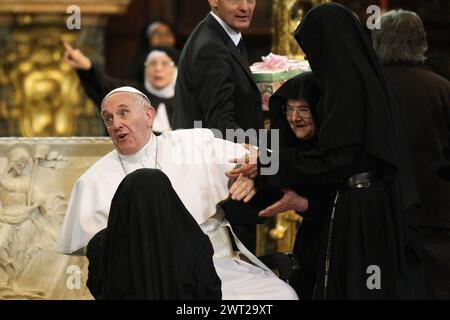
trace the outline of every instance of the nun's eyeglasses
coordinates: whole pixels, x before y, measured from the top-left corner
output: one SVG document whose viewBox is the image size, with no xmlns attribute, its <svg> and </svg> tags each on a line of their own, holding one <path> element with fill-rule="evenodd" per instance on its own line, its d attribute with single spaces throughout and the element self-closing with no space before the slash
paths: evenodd
<svg viewBox="0 0 450 320">
<path fill-rule="evenodd" d="M 174 66 L 174 62 L 172 61 L 166 61 L 160 62 L 156 61 L 152 61 L 150 62 L 145 64 L 145 66 L 152 68 L 156 68 L 159 64 L 160 65 L 162 69 L 166 69 L 170 67 Z"/>
<path fill-rule="evenodd" d="M 282 108 L 283 112 L 288 116 L 292 116 L 294 113 L 295 112 L 302 117 L 307 118 L 311 117 L 311 112 L 309 108 L 307 107 L 295 107 L 288 105 L 283 105 Z"/>
<path fill-rule="evenodd" d="M 174 37 L 172 32 L 168 31 L 167 32 L 163 32 L 155 30 L 151 34 L 151 38 L 170 38 Z"/>
</svg>

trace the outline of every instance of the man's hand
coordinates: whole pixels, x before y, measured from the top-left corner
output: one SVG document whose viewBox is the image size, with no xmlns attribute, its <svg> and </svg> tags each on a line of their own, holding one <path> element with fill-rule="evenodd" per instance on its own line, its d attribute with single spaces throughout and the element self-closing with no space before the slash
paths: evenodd
<svg viewBox="0 0 450 320">
<path fill-rule="evenodd" d="M 63 43 L 65 50 L 63 57 L 63 60 L 71 66 L 76 69 L 87 70 L 89 70 L 92 66 L 91 60 L 86 56 L 78 49 L 75 49 L 66 42 L 63 42 Z"/>
<path fill-rule="evenodd" d="M 242 200 L 246 203 L 250 201 L 256 193 L 256 189 L 254 187 L 253 180 L 252 180 L 248 178 L 243 175 L 239 175 L 239 176 L 234 182 L 231 187 L 229 191 L 230 193 L 231 199 L 238 201 Z"/>
<path fill-rule="evenodd" d="M 307 198 L 302 197 L 298 195 L 295 191 L 291 189 L 286 188 L 281 190 L 284 192 L 283 197 L 278 201 L 265 209 L 260 211 L 259 214 L 260 217 L 268 217 L 276 215 L 276 214 L 290 210 L 295 210 L 301 212 L 308 210 L 308 202 Z"/>
<path fill-rule="evenodd" d="M 239 167 L 229 171 L 225 173 L 228 178 L 234 179 L 238 177 L 242 174 L 250 179 L 254 179 L 258 175 L 257 160 L 259 154 L 257 149 L 248 144 L 242 145 L 251 152 L 243 158 L 237 158 L 229 160 L 229 162 L 234 163 L 239 163 L 241 164 L 246 163 Z"/>
</svg>

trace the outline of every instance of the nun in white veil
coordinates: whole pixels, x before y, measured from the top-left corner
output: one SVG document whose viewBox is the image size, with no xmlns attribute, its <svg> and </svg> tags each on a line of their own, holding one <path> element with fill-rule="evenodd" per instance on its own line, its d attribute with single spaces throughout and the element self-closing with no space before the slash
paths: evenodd
<svg viewBox="0 0 450 320">
<path fill-rule="evenodd" d="M 171 120 L 173 112 L 173 102 L 177 72 L 177 68 L 176 64 L 178 59 L 177 52 L 171 48 L 163 47 L 155 47 L 148 55 L 145 62 L 145 88 L 152 103 L 152 104 L 156 110 L 156 115 L 153 127 L 153 131 L 160 132 L 171 130 Z"/>
<path fill-rule="evenodd" d="M 101 102 L 104 96 L 109 92 L 114 89 L 125 86 L 131 86 L 136 88 L 143 92 L 150 100 L 157 112 L 154 124 L 153 131 L 157 134 L 171 129 L 171 121 L 173 113 L 174 103 L 174 90 L 177 74 L 177 68 L 179 53 L 175 48 L 161 46 L 152 48 L 148 54 L 144 66 L 145 78 L 144 83 L 131 80 L 116 78 L 105 73 L 102 69 L 97 66 L 81 51 L 72 47 L 66 43 L 65 48 L 64 60 L 76 70 L 82 85 L 88 97 L 100 108 Z"/>
</svg>

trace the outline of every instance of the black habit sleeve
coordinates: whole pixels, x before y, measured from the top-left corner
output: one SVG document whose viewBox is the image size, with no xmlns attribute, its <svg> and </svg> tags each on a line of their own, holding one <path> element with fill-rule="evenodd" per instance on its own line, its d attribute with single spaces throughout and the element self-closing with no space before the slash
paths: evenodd
<svg viewBox="0 0 450 320">
<path fill-rule="evenodd" d="M 77 73 L 81 82 L 81 84 L 85 91 L 88 97 L 99 107 L 103 98 L 107 93 L 116 88 L 123 86 L 131 86 L 135 87 L 140 90 L 142 86 L 138 83 L 134 81 L 115 78 L 110 76 L 103 72 L 96 66 L 93 64 L 89 70 L 77 70 Z"/>
<path fill-rule="evenodd" d="M 332 184 L 350 176 L 358 169 L 363 155 L 363 149 L 361 145 L 350 145 L 322 153 L 316 150 L 304 152 L 295 148 L 286 149 L 279 152 L 273 152 L 271 157 L 272 162 L 279 156 L 279 165 L 278 172 L 273 175 L 260 175 L 257 182 L 259 188 L 271 187 L 280 189 L 283 188 L 293 188 L 298 189 L 315 186 Z M 271 163 L 263 165 L 259 163 L 259 167 L 268 167 Z"/>
</svg>

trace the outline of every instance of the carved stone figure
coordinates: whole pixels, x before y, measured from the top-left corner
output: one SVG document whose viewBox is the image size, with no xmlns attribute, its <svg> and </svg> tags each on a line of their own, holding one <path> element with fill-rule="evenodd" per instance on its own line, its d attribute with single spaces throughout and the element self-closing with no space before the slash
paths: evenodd
<svg viewBox="0 0 450 320">
<path fill-rule="evenodd" d="M 49 203 L 52 207 L 54 203 L 51 195 L 46 194 L 42 184 L 37 186 L 35 178 L 39 160 L 45 159 L 48 149 L 36 146 L 33 159 L 30 148 L 23 144 L 16 144 L 7 152 L 8 162 L 6 170 L 0 177 L 0 267 L 5 275 L 3 279 L 5 283 L 0 288 L 0 297 L 7 298 L 11 297 L 18 298 L 45 298 L 45 293 L 39 290 L 20 288 L 17 283 L 23 271 L 33 259 L 40 250 L 49 250 L 54 247 L 57 239 L 57 233 L 51 221 L 53 217 L 49 217 Z"/>
</svg>

